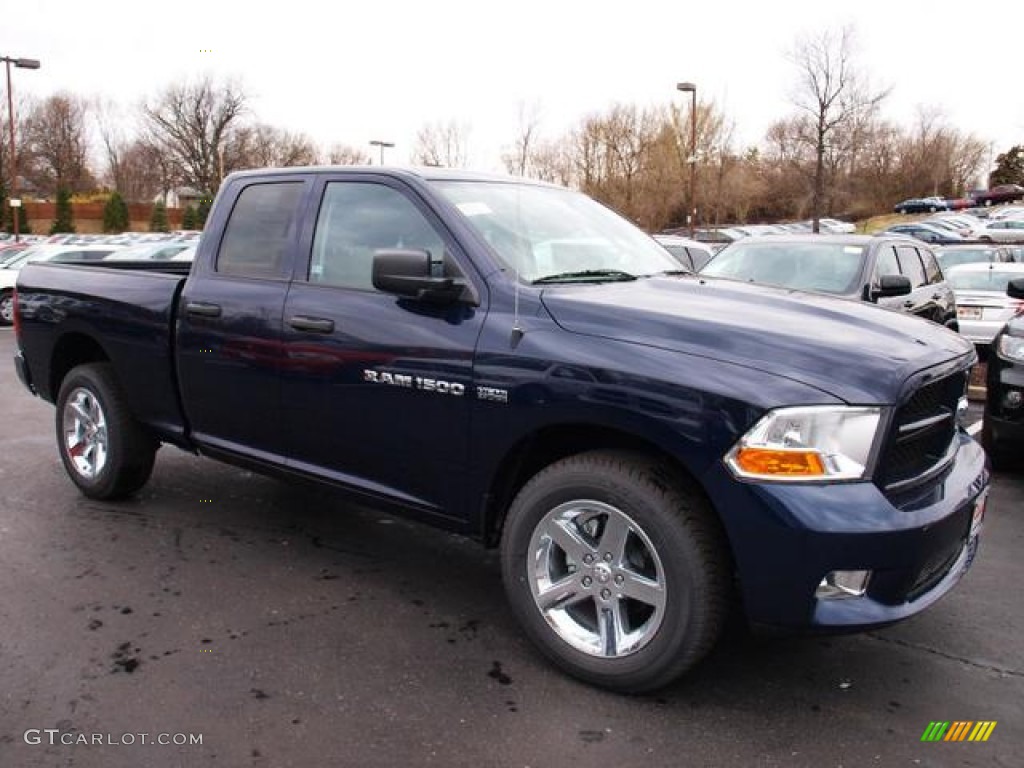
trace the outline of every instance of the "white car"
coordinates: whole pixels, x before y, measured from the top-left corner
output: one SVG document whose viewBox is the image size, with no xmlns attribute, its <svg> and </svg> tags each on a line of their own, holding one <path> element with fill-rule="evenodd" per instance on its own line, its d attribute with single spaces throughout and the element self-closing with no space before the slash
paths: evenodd
<svg viewBox="0 0 1024 768">
<path fill-rule="evenodd" d="M 13 322 L 13 290 L 21 267 L 28 263 L 36 261 L 93 261 L 100 260 L 123 247 L 115 244 L 41 244 L 27 249 L 16 258 L 4 264 L 0 272 L 0 326 L 10 326 Z"/>
<path fill-rule="evenodd" d="M 189 243 L 165 241 L 136 244 L 110 254 L 104 259 L 108 261 L 145 260 L 165 261 L 170 260 L 182 251 L 189 247 Z"/>
<path fill-rule="evenodd" d="M 990 223 L 978 231 L 976 236 L 979 240 L 991 242 L 1018 243 L 1024 243 L 1024 218 L 1004 218 Z"/>
<path fill-rule="evenodd" d="M 1008 321 L 1017 315 L 1024 314 L 1024 302 L 1007 296 L 1007 286 L 1011 279 L 1024 278 L 1024 264 L 1014 263 L 970 263 L 952 267 L 945 271 L 946 280 L 954 290 L 958 316 L 959 332 L 977 345 L 989 345 Z"/>
</svg>

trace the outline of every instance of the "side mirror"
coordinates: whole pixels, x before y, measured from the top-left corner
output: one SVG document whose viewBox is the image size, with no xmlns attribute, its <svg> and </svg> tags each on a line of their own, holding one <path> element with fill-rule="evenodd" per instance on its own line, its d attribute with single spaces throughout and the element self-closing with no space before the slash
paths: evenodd
<svg viewBox="0 0 1024 768">
<path fill-rule="evenodd" d="M 1024 278 L 1019 278 L 1009 281 L 1007 289 L 1007 295 L 1012 298 L 1024 300 Z"/>
<path fill-rule="evenodd" d="M 377 290 L 402 297 L 431 303 L 444 304 L 457 302 L 476 303 L 471 288 L 462 280 L 443 275 L 443 263 L 432 259 L 429 253 L 423 250 L 413 250 L 381 249 L 374 252 L 372 268 L 372 284 Z"/>
<path fill-rule="evenodd" d="M 912 289 L 910 279 L 904 275 L 884 275 L 879 278 L 878 286 L 871 290 L 871 296 L 873 302 L 880 298 L 900 296 L 909 294 Z"/>
</svg>

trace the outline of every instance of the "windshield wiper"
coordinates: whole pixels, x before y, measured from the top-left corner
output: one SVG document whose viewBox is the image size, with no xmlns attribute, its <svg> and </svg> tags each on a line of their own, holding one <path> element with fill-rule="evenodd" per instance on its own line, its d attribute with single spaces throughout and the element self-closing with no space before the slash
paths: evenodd
<svg viewBox="0 0 1024 768">
<path fill-rule="evenodd" d="M 537 284 L 565 282 L 592 282 L 615 281 L 632 281 L 637 279 L 635 275 L 619 270 L 607 269 L 590 270 L 566 272 L 549 275 L 536 279 L 532 283 Z"/>
</svg>

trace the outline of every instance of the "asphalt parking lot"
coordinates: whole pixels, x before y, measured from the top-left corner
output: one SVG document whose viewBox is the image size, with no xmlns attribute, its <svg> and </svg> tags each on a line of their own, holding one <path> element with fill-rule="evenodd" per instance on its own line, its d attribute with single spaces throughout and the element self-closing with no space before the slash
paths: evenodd
<svg viewBox="0 0 1024 768">
<path fill-rule="evenodd" d="M 52 441 L 53 408 L 22 391 L 8 362 L 1 362 L 0 464 L 0 767 L 71 766 L 82 768 L 201 766 L 564 766 L 572 763 L 647 766 L 1021 766 L 1024 722 L 1024 473 L 995 475 L 979 558 L 958 589 L 928 612 L 898 626 L 861 636 L 757 639 L 734 627 L 714 654 L 689 677 L 654 696 L 626 697 L 605 693 L 564 678 L 528 646 L 505 606 L 496 556 L 463 539 L 346 505 L 327 491 L 293 487 L 164 447 L 152 480 L 137 498 L 123 503 L 96 503 L 81 497 L 64 475 Z M 996 721 L 987 743 L 920 741 L 932 721 Z M 0 360 L 9 361 L 14 347 L 12 333 L 0 330 Z M 168 741 L 200 735 L 202 744 L 153 744 L 162 734 Z"/>
</svg>

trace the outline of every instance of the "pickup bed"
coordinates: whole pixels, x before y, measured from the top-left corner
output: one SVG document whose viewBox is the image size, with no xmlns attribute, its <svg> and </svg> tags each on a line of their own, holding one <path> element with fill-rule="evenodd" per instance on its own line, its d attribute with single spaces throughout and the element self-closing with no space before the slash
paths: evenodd
<svg viewBox="0 0 1024 768">
<path fill-rule="evenodd" d="M 694 665 L 713 646 L 732 607 L 739 605 L 752 624 L 803 630 L 856 630 L 890 623 L 924 610 L 956 585 L 975 555 L 989 481 L 985 454 L 959 425 L 974 346 L 942 327 L 862 303 L 687 274 L 649 236 L 582 195 L 545 184 L 435 169 L 305 168 L 236 173 L 224 181 L 188 274 L 173 265 L 28 265 L 19 276 L 15 306 L 18 374 L 30 391 L 55 404 L 58 452 L 71 479 L 88 496 L 104 499 L 130 495 L 147 481 L 162 443 L 262 471 L 328 483 L 355 497 L 500 547 L 506 594 L 527 635 L 558 666 L 582 679 L 617 690 L 643 692 L 665 684 Z"/>
</svg>

